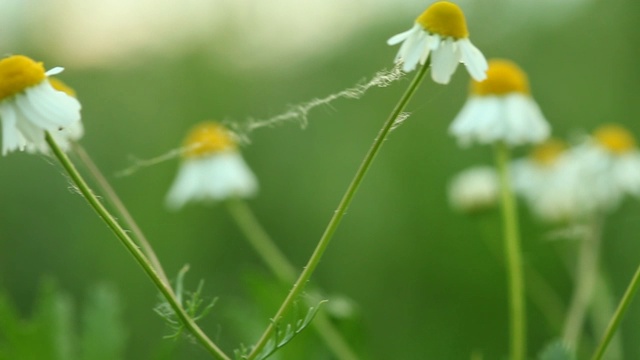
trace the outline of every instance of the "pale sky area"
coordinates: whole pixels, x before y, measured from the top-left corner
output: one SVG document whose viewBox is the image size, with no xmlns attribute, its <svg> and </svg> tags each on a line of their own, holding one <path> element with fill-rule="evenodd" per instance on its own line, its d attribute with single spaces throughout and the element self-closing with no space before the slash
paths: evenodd
<svg viewBox="0 0 640 360">
<path fill-rule="evenodd" d="M 383 23 L 406 19 L 406 28 L 410 27 L 414 19 L 433 1 L 417 0 L 315 0 L 93 0 L 0 0 L 0 54 L 9 54 L 22 49 L 20 44 L 25 41 L 68 66 L 105 66 L 130 61 L 140 54 L 169 56 L 197 45 L 206 44 L 213 56 L 217 56 L 241 68 L 266 66 L 278 62 L 309 58 L 328 48 L 348 45 L 351 35 Z M 575 12 L 574 5 L 586 3 L 590 0 L 488 0 L 476 1 L 457 1 L 470 19 L 475 12 L 487 15 L 488 7 L 527 17 L 528 23 L 535 18 L 537 24 L 561 21 L 565 13 Z M 515 25 L 521 23 L 508 16 Z"/>
</svg>

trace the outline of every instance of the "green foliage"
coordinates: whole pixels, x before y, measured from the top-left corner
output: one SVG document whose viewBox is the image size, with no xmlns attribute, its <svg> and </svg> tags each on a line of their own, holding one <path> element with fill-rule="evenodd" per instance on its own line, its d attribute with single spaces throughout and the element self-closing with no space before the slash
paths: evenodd
<svg viewBox="0 0 640 360">
<path fill-rule="evenodd" d="M 321 301 L 315 306 L 310 307 L 304 314 L 298 310 L 298 305 L 296 302 L 294 313 L 295 313 L 293 322 L 289 322 L 285 324 L 280 320 L 276 320 L 276 329 L 272 337 L 267 343 L 263 349 L 255 358 L 257 360 L 263 360 L 268 358 L 291 341 L 294 337 L 302 332 L 312 321 L 322 306 L 327 301 Z M 237 360 L 246 359 L 250 349 L 243 346 L 241 348 L 234 351 L 235 359 Z"/>
<path fill-rule="evenodd" d="M 576 360 L 575 355 L 571 349 L 565 344 L 560 340 L 555 340 L 545 347 L 539 356 L 539 360 Z"/>
<path fill-rule="evenodd" d="M 200 281 L 195 292 L 184 292 L 184 277 L 189 268 L 187 264 L 180 271 L 177 276 L 175 293 L 180 305 L 185 309 L 187 313 L 194 321 L 198 321 L 207 315 L 216 303 L 217 298 L 212 299 L 202 310 L 201 308 L 204 302 L 201 294 L 204 286 L 204 280 Z M 161 301 L 153 310 L 163 318 L 173 333 L 164 337 L 174 339 L 179 337 L 184 332 L 184 325 L 176 315 L 174 310 L 163 297 Z"/>
<path fill-rule="evenodd" d="M 115 291 L 107 286 L 97 286 L 89 293 L 86 307 L 82 313 L 82 327 L 80 333 L 75 330 L 75 317 L 77 310 L 69 296 L 58 289 L 54 282 L 46 281 L 42 286 L 31 319 L 22 319 L 16 308 L 5 294 L 0 293 L 0 351 L 0 359 L 5 360 L 25 359 L 52 360 L 115 360 L 123 358 L 126 339 L 126 333 L 121 320 L 120 307 Z"/>
<path fill-rule="evenodd" d="M 88 303 L 84 310 L 82 320 L 83 330 L 80 343 L 83 359 L 102 360 L 110 360 L 123 358 L 127 334 L 125 327 L 121 320 L 120 308 L 121 308 L 119 300 L 115 292 L 112 288 L 105 286 L 98 287 L 89 294 Z"/>
</svg>

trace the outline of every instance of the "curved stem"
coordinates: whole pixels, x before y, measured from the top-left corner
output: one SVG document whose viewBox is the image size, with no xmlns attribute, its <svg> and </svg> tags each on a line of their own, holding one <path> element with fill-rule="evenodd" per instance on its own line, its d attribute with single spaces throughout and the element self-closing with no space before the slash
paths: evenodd
<svg viewBox="0 0 640 360">
<path fill-rule="evenodd" d="M 279 309 L 269 325 L 247 358 L 250 360 L 255 358 L 265 346 L 275 330 L 277 321 L 287 312 L 292 305 L 294 301 L 300 294 L 305 285 L 313 273 L 332 238 L 363 179 L 390 131 L 393 127 L 398 117 L 402 112 L 417 89 L 429 67 L 430 64 L 428 60 L 418 71 L 411 83 L 382 127 L 368 152 L 362 162 L 333 215 L 308 262 Z"/>
<path fill-rule="evenodd" d="M 599 344 L 591 360 L 597 360 L 601 359 L 605 352 L 616 331 L 619 326 L 622 319 L 635 294 L 637 291 L 640 284 L 640 265 L 636 271 L 625 292 L 615 312 L 608 325 L 604 335 Z"/>
<path fill-rule="evenodd" d="M 501 186 L 501 203 L 504 231 L 505 250 L 507 261 L 507 267 L 510 315 L 510 335 L 511 339 L 510 354 L 510 360 L 526 360 L 526 313 L 524 293 L 524 281 L 518 222 L 517 208 L 510 183 L 509 162 L 509 150 L 505 143 L 498 143 L 495 148 L 497 165 L 499 173 Z"/>
<path fill-rule="evenodd" d="M 117 211 L 134 234 L 145 254 L 162 280 L 168 285 L 171 285 L 158 258 L 148 240 L 115 191 L 88 154 L 80 144 L 75 143 L 73 146 L 74 153 L 77 154 L 80 159 L 92 175 L 104 193 L 106 198 L 110 201 Z M 170 286 L 169 288 L 173 291 Z"/>
<path fill-rule="evenodd" d="M 596 282 L 598 278 L 598 263 L 600 248 L 600 222 L 595 219 L 591 221 L 589 230 L 580 241 L 576 272 L 576 283 L 574 292 L 566 318 L 563 334 L 563 339 L 566 344 L 573 349 L 577 349 L 587 312 L 591 303 Z"/>
<path fill-rule="evenodd" d="M 186 312 L 181 306 L 180 302 L 176 299 L 171 289 L 161 278 L 142 252 L 97 198 L 87 184 L 65 153 L 60 149 L 49 133 L 46 133 L 46 140 L 54 155 L 60 162 L 91 207 L 95 210 L 97 214 L 111 230 L 143 269 L 158 289 L 161 292 L 184 325 L 209 352 L 218 359 L 227 360 L 231 359 L 219 349 L 206 335 Z"/>
<path fill-rule="evenodd" d="M 240 199 L 232 199 L 227 202 L 228 209 L 232 216 L 247 239 L 277 278 L 284 283 L 293 283 L 295 280 L 296 272 L 294 267 L 271 239 L 259 222 L 247 204 Z M 318 312 L 316 315 L 312 325 L 319 335 L 338 359 L 347 360 L 357 360 L 358 358 L 340 333 L 334 326 L 324 312 Z"/>
</svg>

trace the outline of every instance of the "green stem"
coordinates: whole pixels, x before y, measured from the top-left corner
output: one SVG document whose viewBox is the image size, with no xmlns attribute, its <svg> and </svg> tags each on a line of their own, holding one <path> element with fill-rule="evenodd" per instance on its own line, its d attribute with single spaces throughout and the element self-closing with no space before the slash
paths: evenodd
<svg viewBox="0 0 640 360">
<path fill-rule="evenodd" d="M 115 191 L 102 173 L 82 146 L 76 143 L 73 147 L 74 152 L 90 172 L 104 193 L 106 198 L 110 201 L 122 218 L 124 222 L 131 230 L 138 241 L 145 254 L 162 280 L 169 286 L 170 283 L 158 258 L 148 240 Z"/>
<path fill-rule="evenodd" d="M 580 338 L 584 325 L 585 318 L 593 297 L 593 292 L 598 276 L 598 263 L 600 248 L 600 221 L 595 219 L 590 222 L 590 229 L 580 241 L 576 272 L 576 283 L 574 293 L 568 311 L 563 332 L 563 341 L 570 347 L 577 350 Z"/>
<path fill-rule="evenodd" d="M 277 278 L 284 283 L 293 283 L 295 280 L 296 272 L 293 266 L 268 235 L 246 203 L 240 199 L 232 199 L 226 203 L 230 213 L 247 239 Z M 312 325 L 330 349 L 338 359 L 347 360 L 357 360 L 358 358 L 345 340 L 323 312 L 318 312 L 316 315 Z"/>
<path fill-rule="evenodd" d="M 358 188 L 399 115 L 400 115 L 417 89 L 428 69 L 430 64 L 427 61 L 418 71 L 411 83 L 382 127 L 351 182 L 326 228 L 307 264 L 295 283 L 271 322 L 254 347 L 248 357 L 249 360 L 254 359 L 265 346 L 275 330 L 277 321 L 287 312 L 301 292 L 313 273 L 340 223 Z"/>
<path fill-rule="evenodd" d="M 637 291 L 640 284 L 640 265 L 636 270 L 636 271 L 625 292 L 615 312 L 608 325 L 604 335 L 599 344 L 591 360 L 597 360 L 601 359 L 605 352 L 616 331 L 619 326 L 622 319 L 635 294 Z"/>
<path fill-rule="evenodd" d="M 507 268 L 509 299 L 510 319 L 510 336 L 511 340 L 510 353 L 510 360 L 526 360 L 526 313 L 524 293 L 524 281 L 522 260 L 519 235 L 517 210 L 514 196 L 510 184 L 509 161 L 509 150 L 506 144 L 498 143 L 495 148 L 497 165 L 499 173 L 501 186 L 501 198 L 505 247 L 507 262 Z"/>
<path fill-rule="evenodd" d="M 171 289 L 161 278 L 142 252 L 102 204 L 94 194 L 68 157 L 58 146 L 49 133 L 46 133 L 46 140 L 54 155 L 60 162 L 91 207 L 95 210 L 98 215 L 112 231 L 146 273 L 160 292 L 161 292 L 184 325 L 209 352 L 218 359 L 227 360 L 231 359 L 219 349 L 206 335 L 186 312 L 181 306 L 180 302 L 176 299 Z"/>
<path fill-rule="evenodd" d="M 597 291 L 594 291 L 592 305 L 590 308 L 590 317 L 594 334 L 594 338 L 599 339 L 604 333 L 610 318 L 614 312 L 615 308 L 615 304 L 614 299 L 609 282 L 607 278 L 600 270 L 596 284 Z M 624 359 L 624 355 L 621 335 L 619 332 L 614 335 L 605 352 L 606 358 L 612 360 L 620 360 Z"/>
<path fill-rule="evenodd" d="M 279 280 L 288 283 L 294 283 L 297 272 L 294 267 L 271 239 L 245 202 L 240 199 L 230 199 L 226 204 L 230 213 L 247 240 Z"/>
</svg>

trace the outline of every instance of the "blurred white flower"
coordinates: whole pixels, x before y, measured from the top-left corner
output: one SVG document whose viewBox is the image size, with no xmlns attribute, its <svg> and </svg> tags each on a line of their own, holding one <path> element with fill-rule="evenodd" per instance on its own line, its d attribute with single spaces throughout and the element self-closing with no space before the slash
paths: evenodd
<svg viewBox="0 0 640 360">
<path fill-rule="evenodd" d="M 563 141 L 551 139 L 535 147 L 528 157 L 514 161 L 512 165 L 512 178 L 515 192 L 524 198 L 533 214 L 543 221 L 555 223 L 560 222 L 570 222 L 587 214 L 594 207 L 593 202 L 588 193 L 590 186 L 585 186 L 580 176 L 583 171 L 581 161 L 577 161 Z"/>
<path fill-rule="evenodd" d="M 257 181 L 255 176 L 246 164 L 238 150 L 231 133 L 221 125 L 213 122 L 205 122 L 195 127 L 188 136 L 185 142 L 185 155 L 177 176 L 166 198 L 166 204 L 171 210 L 176 210 L 193 201 L 211 201 L 222 200 L 233 197 L 246 197 L 254 195 L 257 191 Z"/>
<path fill-rule="evenodd" d="M 449 202 L 454 209 L 465 212 L 473 212 L 488 209 L 494 207 L 498 200 L 500 188 L 498 176 L 494 168 L 487 166 L 476 166 L 463 171 L 454 177 L 449 186 Z"/>
<path fill-rule="evenodd" d="M 61 91 L 54 89 L 47 77 L 61 72 L 62 68 L 55 68 L 45 73 L 43 65 L 25 56 L 17 55 L 0 60 L 0 119 L 2 123 L 2 155 L 17 149 L 43 150 L 47 148 L 45 140 L 45 130 L 55 137 L 60 137 L 58 133 L 75 124 L 80 122 L 80 113 L 81 105 L 76 99 Z"/>
<path fill-rule="evenodd" d="M 487 62 L 483 55 L 470 41 L 464 14 L 458 6 L 450 2 L 441 1 L 433 4 L 424 11 L 415 21 L 414 25 L 411 29 L 391 37 L 387 42 L 390 46 L 402 43 L 395 60 L 403 62 L 403 70 L 407 72 L 414 71 L 418 63 L 424 65 L 431 53 L 431 71 L 433 80 L 438 83 L 447 84 L 460 62 L 464 63 L 468 71 L 473 78 L 479 81 L 486 79 Z"/>
<path fill-rule="evenodd" d="M 597 129 L 592 136 L 585 139 L 577 145 L 568 149 L 556 140 L 545 143 L 537 147 L 528 158 L 516 161 L 513 166 L 514 189 L 525 198 L 533 213 L 543 220 L 551 222 L 571 222 L 598 214 L 614 211 L 626 195 L 640 196 L 640 154 L 637 149 L 632 135 L 622 127 L 615 125 L 606 125 Z"/>
<path fill-rule="evenodd" d="M 449 133 L 458 138 L 459 142 L 465 146 L 475 142 L 482 144 L 501 142 L 511 146 L 530 143 L 540 143 L 548 137 L 550 132 L 550 127 L 541 112 L 538 106 L 531 96 L 527 76 L 516 64 L 508 60 L 494 59 L 489 61 L 489 68 L 487 72 L 487 79 L 481 82 L 471 81 L 471 93 L 466 103 L 449 128 Z"/>
<path fill-rule="evenodd" d="M 600 127 L 594 131 L 593 138 L 596 149 L 602 151 L 609 161 L 609 173 L 612 182 L 616 189 L 625 194 L 636 196 L 640 196 L 640 155 L 633 135 L 627 130 L 621 126 L 613 124 L 608 124 Z"/>
</svg>

